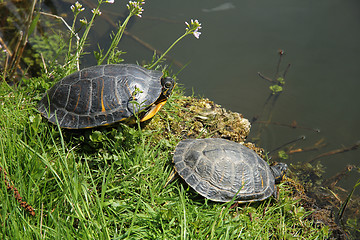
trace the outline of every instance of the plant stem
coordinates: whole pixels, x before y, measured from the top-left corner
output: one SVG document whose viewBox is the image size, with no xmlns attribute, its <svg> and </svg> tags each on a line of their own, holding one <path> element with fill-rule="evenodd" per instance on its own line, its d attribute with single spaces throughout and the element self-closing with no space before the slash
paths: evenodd
<svg viewBox="0 0 360 240">
<path fill-rule="evenodd" d="M 70 38 L 68 50 L 68 54 L 70 57 L 71 52 L 72 40 L 76 33 L 75 32 L 75 24 L 77 17 L 78 14 L 76 14 L 75 13 L 74 18 L 70 31 L 71 30 L 70 34 Z"/>
<path fill-rule="evenodd" d="M 74 61 L 75 61 L 76 66 L 77 70 L 80 70 L 79 63 L 79 59 L 83 51 L 84 46 L 90 30 L 92 26 L 94 21 L 97 14 L 96 14 L 99 10 L 99 9 L 102 2 L 100 0 L 96 8 L 93 13 L 92 17 L 85 30 L 83 35 L 78 43 L 78 44 L 74 58 L 69 61 L 69 65 L 73 65 Z M 66 69 L 68 69 L 67 75 L 71 72 L 73 68 L 71 67 Z M 70 56 L 69 57 L 70 59 Z"/>
<path fill-rule="evenodd" d="M 177 39 L 166 51 L 162 54 L 156 62 L 151 65 L 148 69 L 151 69 L 152 68 L 159 63 L 164 56 L 176 45 L 179 41 L 187 35 L 190 33 L 186 32 L 183 35 Z"/>
<path fill-rule="evenodd" d="M 115 47 L 116 48 L 120 41 L 125 30 L 126 26 L 128 23 L 130 19 L 133 15 L 131 12 L 120 27 L 119 30 L 115 36 L 113 41 L 112 42 L 110 47 L 104 56 L 99 59 L 98 61 L 98 65 L 101 65 L 102 63 L 109 54 L 114 51 Z M 107 62 L 108 65 L 110 60 L 110 59 L 108 59 Z"/>
</svg>

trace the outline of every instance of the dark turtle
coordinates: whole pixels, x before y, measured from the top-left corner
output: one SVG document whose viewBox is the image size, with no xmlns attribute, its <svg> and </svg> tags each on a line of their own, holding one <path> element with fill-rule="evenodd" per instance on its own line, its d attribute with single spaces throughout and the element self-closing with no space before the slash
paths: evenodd
<svg viewBox="0 0 360 240">
<path fill-rule="evenodd" d="M 285 174 L 288 166 L 284 163 L 279 163 L 274 166 L 270 166 L 252 150 L 238 143 L 223 139 L 214 138 L 208 139 L 190 139 L 181 141 L 177 146 L 173 158 L 176 170 L 181 177 L 196 191 L 203 196 L 211 200 L 219 202 L 226 202 L 230 201 L 234 198 L 236 202 L 242 202 L 261 201 L 273 195 L 276 197 L 277 192 L 275 184 L 280 182 Z"/>
<path fill-rule="evenodd" d="M 64 128 L 77 129 L 88 128 L 106 125 L 121 121 L 128 122 L 133 122 L 134 118 L 134 114 L 138 114 L 141 121 L 145 121 L 153 117 L 160 108 L 165 104 L 173 89 L 175 84 L 172 78 L 163 78 L 163 74 L 161 71 L 149 70 L 137 65 L 131 64 L 112 64 L 89 67 L 74 73 L 64 78 L 49 89 L 39 103 L 38 108 L 42 115 L 52 123 L 59 123 L 60 127 Z"/>
</svg>

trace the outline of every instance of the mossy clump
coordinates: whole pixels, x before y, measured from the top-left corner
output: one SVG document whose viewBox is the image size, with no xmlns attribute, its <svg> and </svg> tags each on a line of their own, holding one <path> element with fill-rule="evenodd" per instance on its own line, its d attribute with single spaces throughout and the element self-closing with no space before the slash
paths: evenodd
<svg viewBox="0 0 360 240">
<path fill-rule="evenodd" d="M 240 114 L 225 109 L 206 98 L 197 98 L 185 96 L 184 97 L 174 99 L 168 104 L 167 109 L 153 118 L 153 120 L 146 125 L 144 129 L 157 131 L 160 138 L 168 138 L 170 134 L 180 139 L 193 138 L 201 138 L 214 137 L 223 138 L 238 142 L 243 143 L 250 131 L 250 122 Z"/>
</svg>

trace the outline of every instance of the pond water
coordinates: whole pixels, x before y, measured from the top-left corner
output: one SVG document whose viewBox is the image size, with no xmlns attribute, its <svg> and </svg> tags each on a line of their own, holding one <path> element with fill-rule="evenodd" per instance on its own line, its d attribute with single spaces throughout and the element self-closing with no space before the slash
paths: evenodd
<svg viewBox="0 0 360 240">
<path fill-rule="evenodd" d="M 143 18 L 135 18 L 129 25 L 128 31 L 156 49 L 163 51 L 185 31 L 184 21 L 197 18 L 202 24 L 200 40 L 189 35 L 170 52 L 169 57 L 184 65 L 189 64 L 178 75 L 179 81 L 186 89 L 187 95 L 203 96 L 230 110 L 241 113 L 249 120 L 258 115 L 260 120 L 268 120 L 262 113 L 264 107 L 269 108 L 270 104 L 264 105 L 270 93 L 270 83 L 259 77 L 258 72 L 273 79 L 279 58 L 278 50 L 282 49 L 286 52 L 282 59 L 281 71 L 291 64 L 286 76 L 284 90 L 277 99 L 271 113 L 271 122 L 290 124 L 294 120 L 300 126 L 320 129 L 320 132 L 304 129 L 296 129 L 272 124 L 262 129 L 258 144 L 269 152 L 282 145 L 303 135 L 307 138 L 297 143 L 298 147 L 310 147 L 323 138 L 326 146 L 317 151 L 295 154 L 290 156 L 289 162 L 304 162 L 319 154 L 354 145 L 360 140 L 360 0 L 276 0 L 272 1 L 260 0 L 227 1 L 217 0 L 198 1 L 184 0 L 182 1 L 147 1 L 144 8 Z M 105 20 L 106 16 L 116 23 L 126 12 L 125 2 L 115 0 L 115 4 L 107 4 L 101 9 L 103 14 L 96 22 L 90 45 L 96 49 L 98 43 L 103 47 L 109 44 L 109 34 L 116 29 Z M 333 176 L 349 164 L 360 165 L 360 149 L 322 158 L 321 161 L 326 167 L 325 177 Z M 128 53 L 124 56 L 126 62 L 131 63 L 151 60 L 153 52 L 126 35 L 119 47 Z M 340 185 L 348 189 L 352 187 L 360 176 L 359 172 L 353 171 L 348 178 L 342 180 Z M 71 21 L 70 2 L 52 1 L 59 12 L 66 11 Z M 258 137 L 259 124 L 254 124 L 249 139 L 251 141 Z M 90 55 L 83 60 L 83 67 L 95 64 L 94 58 Z M 180 68 L 174 63 L 173 68 L 176 73 Z"/>
<path fill-rule="evenodd" d="M 259 144 L 268 151 L 272 150 L 302 135 L 306 136 L 306 140 L 296 144 L 300 147 L 310 147 L 319 140 L 324 139 L 326 146 L 315 152 L 301 153 L 290 157 L 289 162 L 303 162 L 319 154 L 345 147 L 351 146 L 360 141 L 360 2 L 356 0 L 283 0 L 267 1 L 263 0 L 225 1 L 218 0 L 198 1 L 149 1 L 144 6 L 143 18 L 137 18 L 131 25 L 128 31 L 163 52 L 185 29 L 184 21 L 197 18 L 202 24 L 200 40 L 189 36 L 172 50 L 168 56 L 183 64 L 190 64 L 178 74 L 179 81 L 186 89 L 187 94 L 206 97 L 228 109 L 241 113 L 248 119 L 259 116 L 270 93 L 269 87 L 271 84 L 258 76 L 258 71 L 273 79 L 279 57 L 278 50 L 282 48 L 285 52 L 280 70 L 284 70 L 290 62 L 291 66 L 286 76 L 284 89 L 273 107 L 271 121 L 290 124 L 294 120 L 301 126 L 320 129 L 320 133 L 309 130 L 270 125 L 262 130 Z M 326 167 L 325 177 L 331 177 L 349 164 L 360 165 L 360 149 L 322 158 L 321 161 Z M 151 59 L 153 53 L 130 38 L 125 38 L 120 47 L 128 53 L 124 56 L 127 62 L 133 62 Z M 354 171 L 340 185 L 350 189 L 359 177 L 359 173 Z M 124 5 L 114 3 L 106 14 L 115 19 L 113 6 L 121 13 L 125 11 Z M 108 39 L 109 30 L 101 26 L 98 34 Z M 254 124 L 249 140 L 256 136 L 258 124 Z"/>
</svg>

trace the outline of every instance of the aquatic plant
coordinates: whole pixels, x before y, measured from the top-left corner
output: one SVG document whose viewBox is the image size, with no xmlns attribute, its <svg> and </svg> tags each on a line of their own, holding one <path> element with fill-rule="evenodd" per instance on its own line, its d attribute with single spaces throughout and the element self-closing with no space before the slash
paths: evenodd
<svg viewBox="0 0 360 240">
<path fill-rule="evenodd" d="M 360 179 L 357 180 L 359 181 L 357 181 L 352 189 L 345 200 L 342 204 L 336 217 L 336 219 L 340 221 L 341 219 L 342 221 L 343 215 L 348 204 L 356 188 L 360 186 Z"/>
</svg>

